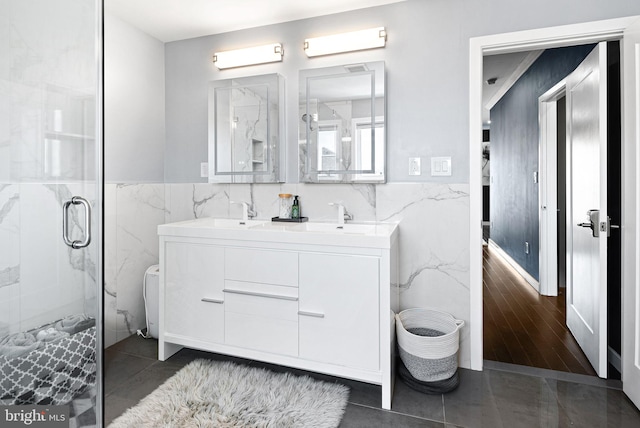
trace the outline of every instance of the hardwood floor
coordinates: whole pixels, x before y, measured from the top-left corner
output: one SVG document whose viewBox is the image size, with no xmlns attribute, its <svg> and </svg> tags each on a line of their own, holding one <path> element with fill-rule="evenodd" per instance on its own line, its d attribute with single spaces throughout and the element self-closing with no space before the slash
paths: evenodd
<svg viewBox="0 0 640 428">
<path fill-rule="evenodd" d="M 483 250 L 483 291 L 484 327 L 484 358 L 488 360 L 588 375 L 596 375 L 586 357 L 565 325 L 565 297 L 563 292 L 557 297 L 541 296 L 509 265 L 498 255 L 485 246 Z"/>
</svg>

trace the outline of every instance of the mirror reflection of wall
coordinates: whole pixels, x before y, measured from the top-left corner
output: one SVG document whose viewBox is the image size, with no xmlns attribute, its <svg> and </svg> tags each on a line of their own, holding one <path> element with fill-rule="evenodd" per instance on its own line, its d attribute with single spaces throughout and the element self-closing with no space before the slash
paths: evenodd
<svg viewBox="0 0 640 428">
<path fill-rule="evenodd" d="M 282 77 L 275 74 L 214 81 L 210 84 L 209 153 L 210 171 L 209 182 L 266 183 L 284 181 L 284 144 L 281 140 L 286 133 L 283 126 L 284 114 L 283 86 Z"/>
<path fill-rule="evenodd" d="M 376 62 L 349 66 L 342 66 L 305 70 L 300 71 L 300 145 L 300 179 L 304 182 L 385 182 L 385 131 L 384 62 Z"/>
</svg>

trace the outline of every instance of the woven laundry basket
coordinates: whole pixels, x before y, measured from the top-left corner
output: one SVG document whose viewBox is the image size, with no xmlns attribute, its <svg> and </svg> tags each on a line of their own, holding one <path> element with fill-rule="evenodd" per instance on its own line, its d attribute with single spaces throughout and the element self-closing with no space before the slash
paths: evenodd
<svg viewBox="0 0 640 428">
<path fill-rule="evenodd" d="M 438 381 L 451 378 L 456 372 L 458 367 L 459 331 L 464 325 L 464 320 L 457 320 L 450 314 L 435 310 L 423 308 L 412 308 L 396 314 L 396 332 L 401 360 L 414 378 L 421 381 L 428 382 Z"/>
</svg>

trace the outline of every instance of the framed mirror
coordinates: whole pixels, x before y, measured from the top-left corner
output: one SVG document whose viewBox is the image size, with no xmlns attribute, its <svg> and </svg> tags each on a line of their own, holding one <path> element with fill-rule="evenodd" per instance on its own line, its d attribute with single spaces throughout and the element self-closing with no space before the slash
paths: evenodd
<svg viewBox="0 0 640 428">
<path fill-rule="evenodd" d="M 209 173 L 209 182 L 244 183 L 271 183 L 284 182 L 285 177 L 284 158 L 285 154 L 284 99 L 284 78 L 277 74 L 262 75 L 213 81 L 209 87 L 209 145 L 208 149 Z"/>
<path fill-rule="evenodd" d="M 382 183 L 386 181 L 385 168 L 386 151 L 385 134 L 385 72 L 384 61 L 315 69 L 301 70 L 299 74 L 299 149 L 300 181 L 318 183 Z"/>
</svg>

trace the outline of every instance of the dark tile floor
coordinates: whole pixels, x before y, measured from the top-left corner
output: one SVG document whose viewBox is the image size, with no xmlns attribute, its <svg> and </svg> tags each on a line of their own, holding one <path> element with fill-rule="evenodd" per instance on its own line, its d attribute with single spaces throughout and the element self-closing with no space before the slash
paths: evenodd
<svg viewBox="0 0 640 428">
<path fill-rule="evenodd" d="M 455 391 L 442 395 L 427 395 L 414 391 L 398 380 L 394 394 L 392 411 L 380 409 L 380 387 L 287 368 L 192 350 L 183 349 L 165 362 L 157 361 L 157 340 L 133 336 L 105 350 L 105 421 L 106 425 L 151 392 L 186 364 L 196 358 L 224 359 L 271 369 L 310 375 L 321 380 L 341 382 L 349 386 L 351 390 L 347 411 L 340 426 L 345 428 L 358 427 L 374 428 L 379 427 L 440 427 L 444 428 L 467 427 L 610 427 L 640 427 L 640 413 L 619 389 L 619 382 L 605 381 L 593 377 L 491 362 L 486 362 L 483 372 L 460 369 L 460 386 Z"/>
</svg>

